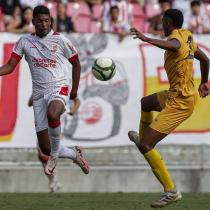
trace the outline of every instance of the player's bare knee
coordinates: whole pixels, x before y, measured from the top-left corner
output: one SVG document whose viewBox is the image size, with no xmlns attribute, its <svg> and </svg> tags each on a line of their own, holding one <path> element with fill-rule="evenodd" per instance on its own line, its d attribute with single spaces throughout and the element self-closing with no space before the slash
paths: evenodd
<svg viewBox="0 0 210 210">
<path fill-rule="evenodd" d="M 151 111 L 148 109 L 149 107 L 148 101 L 149 103 L 149 101 L 147 97 L 143 97 L 142 99 L 141 97 L 141 110 L 147 112 Z"/>
<path fill-rule="evenodd" d="M 49 122 L 55 122 L 60 120 L 60 113 L 48 111 L 47 116 Z"/>
<path fill-rule="evenodd" d="M 142 154 L 144 154 L 148 152 L 152 149 L 153 149 L 153 146 L 147 143 L 141 142 L 140 141 L 139 149 Z"/>
</svg>

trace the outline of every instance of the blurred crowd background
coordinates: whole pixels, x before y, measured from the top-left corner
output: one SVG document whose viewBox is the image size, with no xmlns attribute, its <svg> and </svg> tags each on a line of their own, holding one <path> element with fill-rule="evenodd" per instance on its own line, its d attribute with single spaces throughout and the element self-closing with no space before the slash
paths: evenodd
<svg viewBox="0 0 210 210">
<path fill-rule="evenodd" d="M 41 4 L 45 5 L 50 9 L 52 16 L 52 27 L 55 31 L 68 33 L 72 32 L 83 33 L 113 33 L 117 34 L 122 38 L 128 34 L 130 27 L 135 27 L 144 32 L 162 36 L 163 34 L 161 22 L 163 12 L 170 8 L 175 8 L 179 9 L 183 12 L 185 20 L 184 23 L 184 27 L 197 34 L 206 34 L 210 33 L 210 0 L 200 1 L 196 0 L 192 1 L 188 0 L 103 0 L 76 0 L 72 1 L 64 0 L 60 1 L 46 0 L 0 0 L 0 32 L 29 33 L 35 31 L 32 22 L 32 12 L 34 7 Z"/>
</svg>

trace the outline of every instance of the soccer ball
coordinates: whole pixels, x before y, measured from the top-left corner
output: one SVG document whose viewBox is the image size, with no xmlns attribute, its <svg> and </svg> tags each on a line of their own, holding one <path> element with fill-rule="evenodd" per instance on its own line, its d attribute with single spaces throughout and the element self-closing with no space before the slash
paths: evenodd
<svg viewBox="0 0 210 210">
<path fill-rule="evenodd" d="M 100 57 L 95 60 L 93 65 L 92 68 L 92 72 L 96 79 L 97 78 L 98 80 L 105 81 L 110 80 L 115 75 L 116 71 L 116 65 L 112 59 L 110 58 L 104 57 Z"/>
</svg>

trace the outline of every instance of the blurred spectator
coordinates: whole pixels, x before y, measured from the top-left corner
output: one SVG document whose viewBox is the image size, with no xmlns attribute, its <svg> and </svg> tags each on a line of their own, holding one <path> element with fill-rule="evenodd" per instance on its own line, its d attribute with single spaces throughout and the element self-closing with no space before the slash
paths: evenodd
<svg viewBox="0 0 210 210">
<path fill-rule="evenodd" d="M 14 10 L 12 18 L 9 20 L 7 24 L 5 24 L 5 30 L 8 31 L 8 25 L 10 29 L 11 28 L 15 27 L 19 25 L 21 21 L 21 8 L 18 6 L 16 6 Z"/>
<path fill-rule="evenodd" d="M 104 2 L 101 0 L 86 0 L 86 1 L 89 6 L 91 11 L 92 11 L 92 7 L 95 5 L 100 5 Z"/>
<path fill-rule="evenodd" d="M 57 14 L 58 12 L 56 20 L 54 22 L 54 30 L 58 32 L 65 32 L 70 33 L 68 32 L 73 32 L 74 30 L 73 24 L 71 19 L 68 15 L 67 17 L 67 8 L 66 4 L 62 3 L 59 3 L 57 6 Z"/>
<path fill-rule="evenodd" d="M 32 9 L 33 8 L 27 7 L 23 9 L 22 14 L 21 21 L 20 21 L 15 24 L 11 23 L 11 24 L 7 26 L 7 30 L 8 32 L 21 33 L 30 33 L 34 32 L 34 27 L 32 23 L 33 12 Z"/>
<path fill-rule="evenodd" d="M 171 8 L 172 4 L 170 0 L 159 0 L 159 2 L 161 9 L 161 14 L 158 15 L 150 19 L 150 25 L 148 31 L 148 33 L 152 33 L 151 34 L 163 36 L 164 35 L 163 31 L 162 22 L 162 18 L 165 11 Z"/>
<path fill-rule="evenodd" d="M 109 12 L 111 7 L 116 6 L 119 8 L 119 21 L 121 21 L 127 24 L 131 25 L 132 23 L 132 16 L 131 11 L 132 13 L 132 6 L 131 8 L 130 3 L 132 0 L 127 1 L 125 0 L 108 0 L 103 2 L 105 3 L 103 4 L 104 8 L 103 14 L 102 21 L 106 21 L 110 18 L 110 14 Z"/>
<path fill-rule="evenodd" d="M 202 14 L 201 11 L 201 2 L 197 0 L 191 2 L 191 13 L 192 13 L 189 20 L 188 25 L 188 29 L 194 33 L 199 34 L 203 34 L 210 33 L 210 23 L 209 25 L 210 20 L 208 16 L 206 14 Z"/>
<path fill-rule="evenodd" d="M 190 4 L 191 0 L 174 0 L 173 3 L 172 7 L 176 9 L 180 9 L 178 10 L 182 11 L 184 18 L 183 28 L 187 28 L 189 19 L 190 17 L 191 12 L 190 11 Z"/>
<path fill-rule="evenodd" d="M 106 19 L 103 23 L 103 24 L 102 28 L 103 32 L 108 33 L 112 33 L 117 34 L 119 35 L 119 39 L 120 41 L 127 35 L 128 35 L 130 27 L 129 25 L 124 23 L 124 22 L 119 20 L 119 8 L 116 6 L 112 6 L 110 9 L 109 16 L 110 14 L 110 18 Z"/>
<path fill-rule="evenodd" d="M 19 1 L 20 0 L 1 0 L 0 3 L 1 8 L 2 6 L 3 20 L 4 24 L 6 24 L 7 25 L 10 20 L 11 20 L 14 13 L 15 8 L 20 6 Z"/>
<path fill-rule="evenodd" d="M 158 0 L 145 0 L 145 4 L 154 4 L 158 3 Z"/>
<path fill-rule="evenodd" d="M 39 5 L 44 4 L 45 0 L 20 0 L 20 5 L 21 3 L 22 8 L 29 7 L 33 8 Z"/>
</svg>

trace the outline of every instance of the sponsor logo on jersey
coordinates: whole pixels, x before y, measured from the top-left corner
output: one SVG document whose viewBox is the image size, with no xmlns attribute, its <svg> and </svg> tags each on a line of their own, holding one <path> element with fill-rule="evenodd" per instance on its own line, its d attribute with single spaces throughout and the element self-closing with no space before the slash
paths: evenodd
<svg viewBox="0 0 210 210">
<path fill-rule="evenodd" d="M 43 67 L 48 68 L 46 67 L 52 68 L 56 68 L 56 61 L 54 60 L 49 59 L 45 58 L 34 58 L 32 59 L 33 67 Z"/>
</svg>

